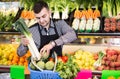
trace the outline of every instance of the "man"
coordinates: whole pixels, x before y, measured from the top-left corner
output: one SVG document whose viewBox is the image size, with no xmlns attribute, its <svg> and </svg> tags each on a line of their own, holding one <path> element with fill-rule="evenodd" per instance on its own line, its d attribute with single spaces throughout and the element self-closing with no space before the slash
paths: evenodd
<svg viewBox="0 0 120 79">
<path fill-rule="evenodd" d="M 33 9 L 37 22 L 36 24 L 32 25 L 29 29 L 32 34 L 32 36 L 37 47 L 41 54 L 41 52 L 46 52 L 51 54 L 54 50 L 56 52 L 58 56 L 62 56 L 62 46 L 67 43 L 71 42 L 77 39 L 76 33 L 74 31 L 64 20 L 53 21 L 50 17 L 51 17 L 51 11 L 50 11 L 48 6 L 47 3 L 43 2 L 44 1 L 40 1 L 34 5 Z M 29 42 L 26 38 L 22 38 L 21 41 L 21 43 L 19 47 L 18 48 L 18 54 L 19 56 L 23 56 L 27 51 L 28 49 L 27 45 Z"/>
</svg>

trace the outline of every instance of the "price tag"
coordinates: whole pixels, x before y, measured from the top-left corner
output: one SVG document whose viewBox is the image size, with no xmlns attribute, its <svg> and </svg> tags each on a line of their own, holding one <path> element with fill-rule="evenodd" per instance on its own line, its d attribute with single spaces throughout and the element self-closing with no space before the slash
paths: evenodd
<svg viewBox="0 0 120 79">
<path fill-rule="evenodd" d="M 120 79 L 120 71 L 118 70 L 103 70 L 102 73 L 101 79 Z"/>
</svg>

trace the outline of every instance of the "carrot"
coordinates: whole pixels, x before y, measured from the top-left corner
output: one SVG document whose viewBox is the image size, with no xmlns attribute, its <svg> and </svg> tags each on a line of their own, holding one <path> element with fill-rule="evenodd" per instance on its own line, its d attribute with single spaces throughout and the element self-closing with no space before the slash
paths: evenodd
<svg viewBox="0 0 120 79">
<path fill-rule="evenodd" d="M 86 17 L 86 10 L 82 10 L 82 17 Z"/>
<path fill-rule="evenodd" d="M 90 7 L 90 9 L 87 10 L 89 11 L 87 11 L 91 18 L 92 18 L 93 11 Z"/>
<path fill-rule="evenodd" d="M 79 18 L 79 10 L 75 10 L 74 14 L 74 18 Z"/>
<path fill-rule="evenodd" d="M 95 10 L 94 13 L 94 18 L 100 17 L 100 11 L 99 10 Z"/>
<path fill-rule="evenodd" d="M 90 18 L 90 15 L 87 11 L 85 15 L 87 20 L 88 19 Z"/>
<path fill-rule="evenodd" d="M 82 16 L 82 12 L 80 10 L 79 12 L 79 18 L 83 17 Z"/>
<path fill-rule="evenodd" d="M 35 18 L 34 13 L 35 12 L 31 11 L 23 10 L 20 17 L 24 18 L 25 19 L 34 19 Z"/>
<path fill-rule="evenodd" d="M 27 10 L 23 10 L 20 17 L 27 19 L 26 16 L 27 18 Z"/>
<path fill-rule="evenodd" d="M 33 11 L 30 11 L 30 15 L 29 19 L 34 19 L 35 18 L 34 13 Z"/>
</svg>

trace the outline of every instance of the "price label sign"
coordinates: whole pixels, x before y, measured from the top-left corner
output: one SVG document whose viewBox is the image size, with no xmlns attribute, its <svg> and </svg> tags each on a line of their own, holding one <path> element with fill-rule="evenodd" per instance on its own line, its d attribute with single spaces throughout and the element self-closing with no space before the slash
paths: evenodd
<svg viewBox="0 0 120 79">
<path fill-rule="evenodd" d="M 120 79 L 120 70 L 103 70 L 102 73 L 101 79 Z"/>
</svg>

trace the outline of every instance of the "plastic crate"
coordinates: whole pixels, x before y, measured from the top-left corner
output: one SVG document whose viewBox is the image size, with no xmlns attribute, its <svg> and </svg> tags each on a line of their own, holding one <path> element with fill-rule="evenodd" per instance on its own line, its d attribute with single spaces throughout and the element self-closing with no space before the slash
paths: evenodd
<svg viewBox="0 0 120 79">
<path fill-rule="evenodd" d="M 30 74 L 30 79 L 61 79 L 61 78 L 57 72 L 55 72 L 48 70 L 39 71 L 30 69 L 30 68 L 29 66 Z"/>
<path fill-rule="evenodd" d="M 24 73 L 25 67 L 24 66 L 12 65 L 10 67 L 10 75 L 11 79 L 25 79 L 25 74 Z"/>
</svg>

